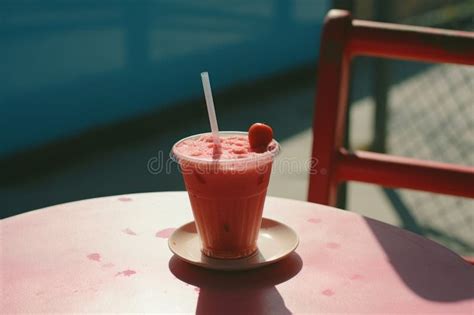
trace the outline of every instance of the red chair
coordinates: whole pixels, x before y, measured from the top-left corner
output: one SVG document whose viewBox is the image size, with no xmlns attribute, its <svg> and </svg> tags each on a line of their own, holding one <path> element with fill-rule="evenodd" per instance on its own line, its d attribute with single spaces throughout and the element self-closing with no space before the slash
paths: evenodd
<svg viewBox="0 0 474 315">
<path fill-rule="evenodd" d="M 326 17 L 322 38 L 319 65 L 319 76 L 313 127 L 313 143 L 312 158 L 318 163 L 313 163 L 311 168 L 308 201 L 331 205 L 336 205 L 338 185 L 345 181 L 358 181 L 378 184 L 382 186 L 413 189 L 474 198 L 474 167 L 419 160 L 369 152 L 350 152 L 343 146 L 344 126 L 347 109 L 347 100 L 349 80 L 349 68 L 352 56 L 361 55 L 423 61 L 474 65 L 474 33 L 382 23 L 352 19 L 349 12 L 340 10 L 331 10 Z"/>
<path fill-rule="evenodd" d="M 385 187 L 413 189 L 458 196 L 474 198 L 474 167 L 457 165 L 392 156 L 376 153 L 359 151 L 351 152 L 343 147 L 349 83 L 349 68 L 352 56 L 360 55 L 430 62 L 474 65 L 474 33 L 384 23 L 360 20 L 353 20 L 349 12 L 340 10 L 331 10 L 325 20 L 321 44 L 316 102 L 313 125 L 313 144 L 312 155 L 313 161 L 310 174 L 308 201 L 334 206 L 336 202 L 338 185 L 346 181 L 357 181 L 377 184 Z"/>
</svg>

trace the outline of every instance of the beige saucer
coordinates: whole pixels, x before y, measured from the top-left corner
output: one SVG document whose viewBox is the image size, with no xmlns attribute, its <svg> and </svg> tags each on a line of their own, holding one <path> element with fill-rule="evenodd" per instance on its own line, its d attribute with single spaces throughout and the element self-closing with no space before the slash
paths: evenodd
<svg viewBox="0 0 474 315">
<path fill-rule="evenodd" d="M 194 222 L 188 223 L 175 230 L 169 238 L 168 244 L 171 251 L 181 259 L 189 263 L 209 269 L 224 270 L 241 270 L 257 268 L 274 263 L 284 258 L 293 252 L 297 247 L 299 242 L 298 237 L 294 230 L 287 226 L 279 222 L 269 219 L 263 218 L 257 243 L 258 249 L 256 253 L 248 257 L 237 259 L 213 259 L 201 253 L 200 248 L 200 242 Z"/>
</svg>

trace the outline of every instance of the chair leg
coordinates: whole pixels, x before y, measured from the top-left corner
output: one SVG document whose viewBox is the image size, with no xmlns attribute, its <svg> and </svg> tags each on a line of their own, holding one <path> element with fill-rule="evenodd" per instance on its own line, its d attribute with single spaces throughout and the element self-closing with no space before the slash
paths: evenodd
<svg viewBox="0 0 474 315">
<path fill-rule="evenodd" d="M 346 210 L 347 204 L 348 184 L 349 183 L 343 183 L 339 185 L 337 196 L 337 202 L 336 206 L 337 208 Z"/>
</svg>

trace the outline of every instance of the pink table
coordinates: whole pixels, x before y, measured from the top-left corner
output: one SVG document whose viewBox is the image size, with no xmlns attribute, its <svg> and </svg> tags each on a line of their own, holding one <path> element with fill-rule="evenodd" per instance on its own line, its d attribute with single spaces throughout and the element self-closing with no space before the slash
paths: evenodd
<svg viewBox="0 0 474 315">
<path fill-rule="evenodd" d="M 295 253 L 285 260 L 273 265 L 252 271 L 230 273 L 210 271 L 189 265 L 173 257 L 167 246 L 167 238 L 175 228 L 193 219 L 185 191 L 168 193 L 152 193 L 100 198 L 59 205 L 1 220 L 1 313 L 30 312 L 134 312 L 223 314 L 234 313 L 250 314 L 261 313 L 273 314 L 337 312 L 348 313 L 374 312 L 379 313 L 399 312 L 424 313 L 472 313 L 474 305 L 474 268 L 450 251 L 430 241 L 394 227 L 344 211 L 315 204 L 271 197 L 267 199 L 264 216 L 285 222 L 298 232 L 301 242 Z"/>
</svg>

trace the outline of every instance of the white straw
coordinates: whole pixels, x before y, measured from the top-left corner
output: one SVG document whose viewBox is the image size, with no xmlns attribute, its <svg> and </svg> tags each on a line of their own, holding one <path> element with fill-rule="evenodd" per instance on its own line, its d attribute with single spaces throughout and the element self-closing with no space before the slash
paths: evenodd
<svg viewBox="0 0 474 315">
<path fill-rule="evenodd" d="M 201 75 L 202 81 L 205 97 L 208 113 L 212 134 L 213 140 L 216 145 L 220 147 L 219 133 L 217 120 L 215 110 L 210 83 L 208 72 L 202 72 Z"/>
</svg>

